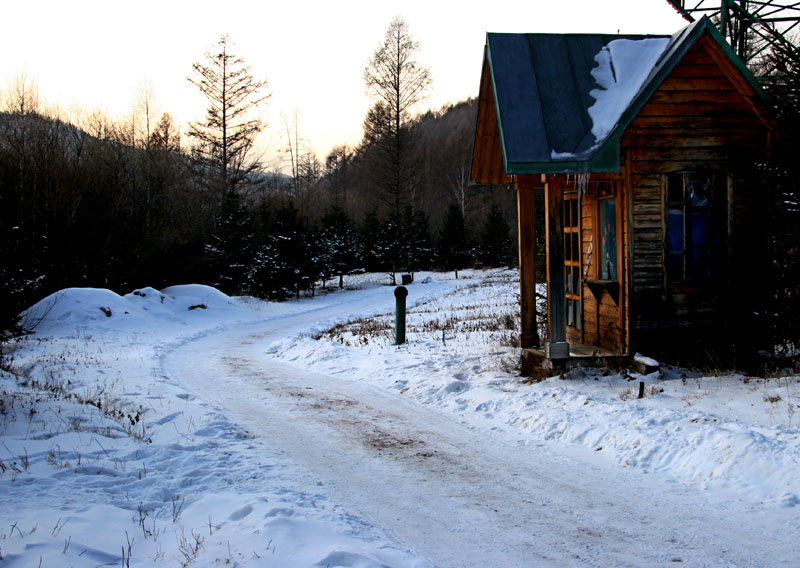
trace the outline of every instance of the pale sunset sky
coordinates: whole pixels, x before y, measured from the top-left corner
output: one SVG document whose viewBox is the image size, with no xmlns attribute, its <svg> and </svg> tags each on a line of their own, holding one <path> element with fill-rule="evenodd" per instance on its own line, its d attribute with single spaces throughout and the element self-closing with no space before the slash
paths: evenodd
<svg viewBox="0 0 800 568">
<path fill-rule="evenodd" d="M 366 63 L 381 42 L 391 18 L 402 15 L 420 46 L 418 60 L 432 69 L 433 87 L 421 111 L 477 95 L 486 32 L 588 32 L 646 34 L 670 34 L 687 24 L 665 0 L 494 0 L 490 1 L 410 0 L 399 2 L 349 0 L 288 2 L 232 0 L 211 2 L 204 0 L 140 0 L 134 3 L 109 0 L 32 0 L 8 2 L 2 9 L 4 24 L 0 42 L 0 95 L 20 73 L 37 83 L 42 100 L 63 109 L 101 110 L 116 119 L 128 114 L 141 87 L 150 84 L 160 112 L 169 112 L 184 132 L 188 122 L 204 119 L 206 103 L 199 91 L 187 81 L 193 62 L 200 61 L 222 33 L 231 35 L 235 54 L 243 58 L 257 78 L 267 79 L 271 96 L 261 114 L 269 124 L 262 142 L 271 154 L 286 142 L 283 116 L 291 123 L 297 110 L 300 136 L 322 161 L 334 144 L 356 145 L 361 137 L 361 123 L 372 101 L 366 96 L 362 74 Z"/>
</svg>

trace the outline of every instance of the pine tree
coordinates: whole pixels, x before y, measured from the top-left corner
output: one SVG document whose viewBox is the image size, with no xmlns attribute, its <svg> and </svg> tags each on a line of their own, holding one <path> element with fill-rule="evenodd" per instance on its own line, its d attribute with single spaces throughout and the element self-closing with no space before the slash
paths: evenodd
<svg viewBox="0 0 800 568">
<path fill-rule="evenodd" d="M 379 247 L 381 254 L 383 269 L 387 270 L 391 279 L 391 284 L 396 285 L 396 273 L 404 268 L 408 257 L 407 246 L 407 242 L 404 232 L 404 224 L 402 215 L 398 212 L 392 212 L 383 227 L 379 237 Z"/>
<path fill-rule="evenodd" d="M 383 235 L 384 231 L 383 224 L 379 219 L 376 210 L 366 212 L 359 231 L 360 241 L 360 253 L 361 267 L 367 272 L 374 273 L 384 270 L 384 266 Z"/>
<path fill-rule="evenodd" d="M 510 227 L 502 213 L 498 204 L 493 202 L 480 232 L 479 259 L 482 265 L 486 267 L 510 265 L 511 240 L 509 235 Z"/>
<path fill-rule="evenodd" d="M 405 212 L 403 233 L 406 242 L 404 247 L 405 263 L 405 269 L 411 273 L 430 268 L 433 257 L 433 249 L 430 236 L 428 215 L 422 210 L 407 207 Z"/>
<path fill-rule="evenodd" d="M 0 255 L 0 341 L 4 340 L 7 333 L 14 335 L 18 330 L 18 317 L 20 312 L 37 300 L 39 292 L 46 282 L 46 277 L 40 266 L 39 256 L 46 250 L 46 240 L 42 237 L 37 237 L 27 230 L 26 224 L 21 221 L 18 208 L 12 205 L 12 195 L 0 195 L 0 241 L 3 245 Z"/>
<path fill-rule="evenodd" d="M 458 278 L 458 270 L 469 267 L 472 261 L 472 250 L 470 237 L 460 208 L 457 203 L 451 203 L 448 209 L 439 234 L 437 251 L 439 264 L 444 270 L 454 270 L 456 279 Z"/>
<path fill-rule="evenodd" d="M 339 276 L 339 289 L 343 288 L 343 276 L 355 273 L 359 267 L 359 241 L 358 234 L 344 210 L 339 207 L 333 207 L 323 216 L 320 222 L 320 228 L 315 242 L 322 255 L 321 262 L 323 274 L 327 275 Z"/>
<path fill-rule="evenodd" d="M 311 247 L 309 236 L 302 223 L 297 209 L 291 203 L 277 210 L 272 219 L 269 235 L 256 252 L 248 276 L 251 286 L 260 296 L 280 301 L 291 296 L 299 297 L 302 291 L 312 289 L 316 280 L 320 278 L 319 257 L 315 253 L 316 249 Z"/>
<path fill-rule="evenodd" d="M 216 227 L 210 243 L 206 245 L 206 252 L 210 262 L 213 273 L 213 284 L 227 294 L 234 294 L 241 293 L 246 289 L 248 281 L 248 275 L 254 252 L 254 234 L 249 213 L 242 203 L 239 194 L 232 190 L 227 192 L 219 214 L 216 218 Z"/>
</svg>

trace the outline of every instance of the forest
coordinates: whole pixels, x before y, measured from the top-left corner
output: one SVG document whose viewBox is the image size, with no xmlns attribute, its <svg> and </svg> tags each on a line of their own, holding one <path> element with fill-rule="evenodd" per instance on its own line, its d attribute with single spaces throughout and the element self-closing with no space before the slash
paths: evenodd
<svg viewBox="0 0 800 568">
<path fill-rule="evenodd" d="M 98 112 L 64 113 L 46 106 L 35 83 L 23 76 L 0 92 L 0 274 L 2 329 L 12 328 L 19 312 L 46 294 L 68 287 L 101 287 L 123 292 L 142 287 L 194 282 L 212 285 L 229 294 L 249 294 L 274 300 L 314 293 L 319 285 L 344 286 L 347 274 L 384 271 L 392 283 L 397 273 L 433 268 L 447 269 L 514 264 L 515 194 L 509 187 L 467 188 L 476 113 L 474 98 L 419 112 L 430 81 L 429 70 L 412 65 L 395 78 L 404 91 L 376 91 L 375 104 L 364 120 L 364 138 L 357 147 L 337 146 L 322 161 L 304 148 L 287 123 L 283 154 L 289 173 L 262 163 L 254 146 L 255 136 L 267 127 L 248 112 L 266 101 L 265 84 L 255 79 L 243 59 L 232 53 L 232 40 L 223 35 L 201 62 L 194 63 L 192 81 L 209 100 L 207 116 L 182 132 L 169 113 L 153 115 L 152 92 L 143 91 L 131 116 L 116 121 Z M 404 49 L 411 58 L 417 48 L 404 21 L 395 19 L 364 73 L 366 86 L 386 80 L 385 59 Z"/>
</svg>

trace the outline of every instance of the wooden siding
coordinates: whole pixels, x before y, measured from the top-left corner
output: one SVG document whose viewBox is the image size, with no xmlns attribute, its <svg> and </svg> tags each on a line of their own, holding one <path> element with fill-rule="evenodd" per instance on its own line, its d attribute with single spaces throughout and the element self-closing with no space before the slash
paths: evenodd
<svg viewBox="0 0 800 568">
<path fill-rule="evenodd" d="M 622 354 L 628 354 L 627 301 L 625 283 L 627 279 L 626 268 L 628 263 L 627 226 L 624 220 L 627 216 L 627 205 L 622 188 L 622 177 L 618 174 L 592 174 L 589 181 L 580 189 L 581 183 L 575 181 L 575 176 L 560 176 L 566 194 L 579 194 L 580 215 L 581 271 L 581 293 L 582 325 L 580 330 L 567 327 L 569 342 L 597 346 Z M 600 278 L 598 261 L 599 241 L 595 229 L 598 225 L 598 185 L 604 182 L 614 182 L 617 208 L 617 293 L 613 294 L 603 286 L 589 286 Z"/>
<path fill-rule="evenodd" d="M 500 133 L 498 123 L 492 84 L 487 60 L 484 61 L 479 94 L 478 111 L 472 162 L 471 183 L 480 184 L 512 184 L 512 177 L 505 173 L 502 153 Z"/>
<path fill-rule="evenodd" d="M 630 211 L 627 219 L 632 225 L 627 246 L 630 250 L 630 337 L 636 337 L 637 331 L 714 319 L 718 312 L 723 294 L 697 288 L 669 286 L 665 273 L 665 173 L 710 170 L 735 173 L 737 165 L 767 158 L 769 122 L 757 107 L 755 93 L 715 43 L 708 38 L 702 38 L 688 52 L 630 124 L 620 140 L 624 166 L 629 168 L 629 192 Z M 747 214 L 739 203 L 747 199 L 747 188 L 738 186 L 734 176 L 732 209 L 735 213 L 731 226 L 734 234 L 742 227 Z"/>
</svg>

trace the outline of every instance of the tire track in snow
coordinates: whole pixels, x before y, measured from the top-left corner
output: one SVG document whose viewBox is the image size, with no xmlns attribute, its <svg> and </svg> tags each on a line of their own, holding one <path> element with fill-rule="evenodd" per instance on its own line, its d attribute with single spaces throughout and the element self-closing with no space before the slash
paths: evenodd
<svg viewBox="0 0 800 568">
<path fill-rule="evenodd" d="M 299 369 L 265 356 L 264 347 L 281 335 L 303 329 L 313 316 L 281 317 L 280 330 L 268 322 L 203 337 L 176 347 L 162 359 L 167 375 L 184 382 L 186 370 L 192 368 L 191 387 L 206 396 L 271 449 L 286 456 L 327 487 L 331 499 L 353 514 L 367 519 L 438 566 L 645 566 L 672 565 L 680 561 L 690 566 L 759 565 L 757 540 L 774 538 L 767 527 L 752 526 L 740 531 L 733 506 L 727 523 L 718 522 L 726 514 L 707 514 L 707 495 L 684 486 L 666 485 L 663 478 L 627 471 L 586 458 L 586 450 L 544 444 L 529 446 L 506 434 L 476 430 L 459 423 L 455 415 L 447 415 L 354 380 L 334 378 Z"/>
</svg>

